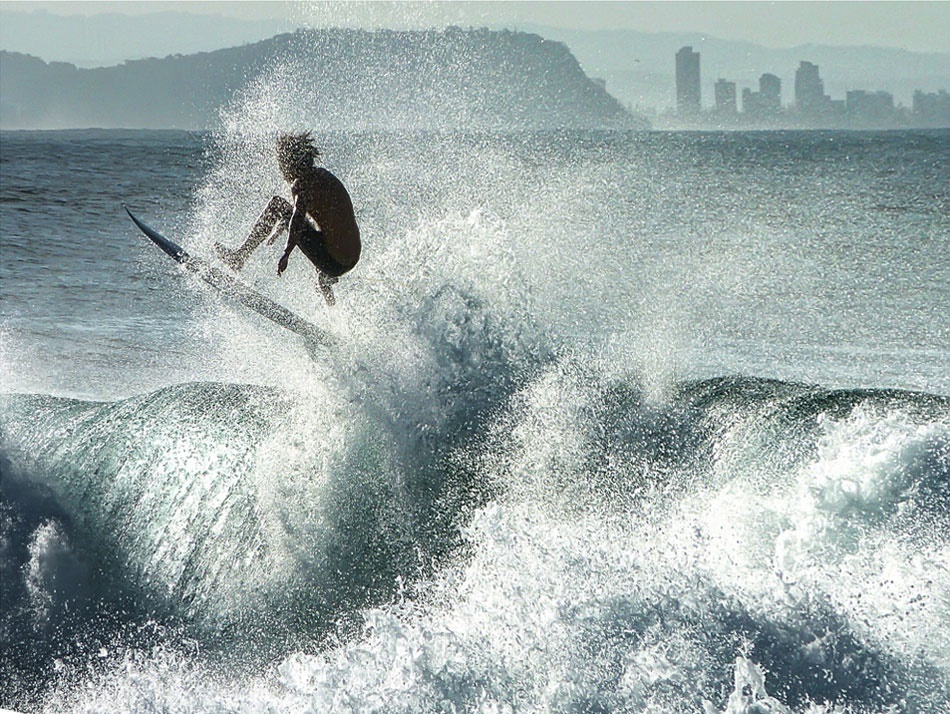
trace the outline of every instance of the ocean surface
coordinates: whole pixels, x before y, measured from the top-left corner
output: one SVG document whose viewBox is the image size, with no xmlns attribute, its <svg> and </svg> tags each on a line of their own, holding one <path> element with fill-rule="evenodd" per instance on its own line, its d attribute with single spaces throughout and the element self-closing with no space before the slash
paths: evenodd
<svg viewBox="0 0 950 714">
<path fill-rule="evenodd" d="M 336 337 L 333 347 L 316 347 L 201 284 L 151 245 L 130 223 L 122 204 L 196 255 L 213 259 L 212 242 L 239 243 L 270 196 L 285 192 L 271 154 L 274 126 L 236 111 L 211 133 L 93 131 L 0 133 L 0 706 L 26 712 L 716 712 L 950 712 L 950 132 L 319 134 L 325 163 L 350 188 L 364 238 L 363 260 L 336 286 L 337 306 L 325 306 L 299 253 L 278 280 L 279 245 L 261 247 L 240 277 Z"/>
</svg>

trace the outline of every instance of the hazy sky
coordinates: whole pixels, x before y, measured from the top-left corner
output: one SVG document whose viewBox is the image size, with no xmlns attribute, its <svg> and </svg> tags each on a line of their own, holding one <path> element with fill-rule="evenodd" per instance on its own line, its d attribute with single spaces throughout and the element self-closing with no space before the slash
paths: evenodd
<svg viewBox="0 0 950 714">
<path fill-rule="evenodd" d="M 286 19 L 295 25 L 383 27 L 401 28 L 458 26 L 517 26 L 530 24 L 587 29 L 629 28 L 645 32 L 698 31 L 723 39 L 746 40 L 770 47 L 790 47 L 810 43 L 836 45 L 880 45 L 922 51 L 950 52 L 950 3 L 945 0 L 930 2 L 799 2 L 795 1 L 761 2 L 668 1 L 664 2 L 503 2 L 350 2 L 313 0 L 302 2 L 34 2 L 0 1 L 0 7 L 4 12 L 42 10 L 63 15 L 115 13 L 132 14 L 172 11 L 228 16 L 247 20 Z"/>
</svg>

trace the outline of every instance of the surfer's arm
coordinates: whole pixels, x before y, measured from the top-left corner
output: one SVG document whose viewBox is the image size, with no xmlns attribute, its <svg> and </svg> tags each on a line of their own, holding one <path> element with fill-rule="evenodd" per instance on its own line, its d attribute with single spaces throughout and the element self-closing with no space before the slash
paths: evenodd
<svg viewBox="0 0 950 714">
<path fill-rule="evenodd" d="M 278 222 L 274 227 L 271 232 L 267 240 L 267 246 L 272 245 L 277 239 L 283 231 L 287 229 L 287 224 L 282 222 Z"/>
<path fill-rule="evenodd" d="M 288 237 L 284 252 L 278 263 L 278 268 L 277 273 L 279 277 L 286 269 L 290 253 L 291 253 L 298 243 L 299 236 L 306 226 L 306 214 L 300 207 L 300 200 L 299 195 L 295 195 L 293 214 L 292 215 L 288 227 Z"/>
</svg>

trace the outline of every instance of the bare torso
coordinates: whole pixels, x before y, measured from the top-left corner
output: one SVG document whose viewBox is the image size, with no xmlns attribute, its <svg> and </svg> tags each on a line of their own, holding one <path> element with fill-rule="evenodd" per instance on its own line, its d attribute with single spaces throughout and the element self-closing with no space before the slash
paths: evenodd
<svg viewBox="0 0 950 714">
<path fill-rule="evenodd" d="M 343 184 L 330 172 L 323 168 L 317 167 L 306 175 L 295 180 L 291 186 L 295 206 L 298 211 L 302 209 L 314 221 L 325 236 L 327 251 L 341 264 L 348 267 L 355 265 L 358 261 L 361 253 L 360 235 L 351 199 Z"/>
</svg>

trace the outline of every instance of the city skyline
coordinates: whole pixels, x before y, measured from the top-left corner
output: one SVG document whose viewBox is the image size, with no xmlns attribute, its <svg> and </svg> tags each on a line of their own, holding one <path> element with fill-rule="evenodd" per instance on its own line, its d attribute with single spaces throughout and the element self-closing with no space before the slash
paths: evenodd
<svg viewBox="0 0 950 714">
<path fill-rule="evenodd" d="M 934 92 L 914 90 L 912 106 L 908 107 L 895 102 L 892 93 L 878 89 L 849 89 L 842 100 L 826 94 L 819 64 L 801 59 L 794 78 L 794 102 L 789 105 L 782 105 L 782 79 L 769 72 L 760 75 L 758 91 L 743 86 L 741 107 L 738 101 L 737 82 L 719 76 L 714 85 L 714 105 L 702 104 L 701 53 L 693 51 L 692 46 L 684 46 L 675 55 L 676 106 L 674 119 L 685 124 L 702 125 L 717 124 L 721 126 L 746 124 L 780 126 L 882 128 L 905 126 L 950 127 L 950 95 L 944 88 Z"/>
</svg>

